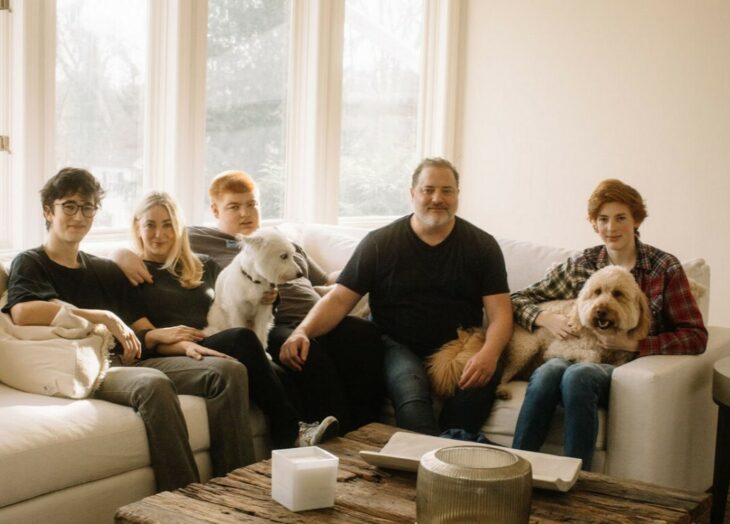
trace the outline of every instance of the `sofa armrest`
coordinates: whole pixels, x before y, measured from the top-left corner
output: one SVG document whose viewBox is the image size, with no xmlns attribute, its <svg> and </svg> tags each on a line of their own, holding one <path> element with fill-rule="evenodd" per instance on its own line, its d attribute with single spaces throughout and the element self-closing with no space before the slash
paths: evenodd
<svg viewBox="0 0 730 524">
<path fill-rule="evenodd" d="M 708 347 L 703 355 L 681 356 L 649 356 L 638 359 L 616 369 L 612 377 L 607 435 L 607 458 L 606 473 L 613 476 L 630 478 L 673 487 L 698 491 L 707 489 L 712 483 L 713 460 L 717 413 L 711 392 L 713 363 L 730 354 L 730 327 L 708 327 L 709 334 Z"/>
</svg>

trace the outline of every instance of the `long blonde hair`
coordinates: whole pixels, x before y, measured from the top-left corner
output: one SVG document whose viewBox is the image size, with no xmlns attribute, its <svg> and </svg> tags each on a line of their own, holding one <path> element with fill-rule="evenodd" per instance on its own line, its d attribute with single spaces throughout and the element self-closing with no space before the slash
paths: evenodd
<svg viewBox="0 0 730 524">
<path fill-rule="evenodd" d="M 132 239 L 135 250 L 141 256 L 144 251 L 143 243 L 139 231 L 139 221 L 142 215 L 155 206 L 160 206 L 167 210 L 171 220 L 175 237 L 175 243 L 168 255 L 162 267 L 174 276 L 184 288 L 194 288 L 202 284 L 203 265 L 199 258 L 192 252 L 186 230 L 183 216 L 176 203 L 170 195 L 164 192 L 153 191 L 143 198 L 135 211 L 132 224 Z"/>
</svg>

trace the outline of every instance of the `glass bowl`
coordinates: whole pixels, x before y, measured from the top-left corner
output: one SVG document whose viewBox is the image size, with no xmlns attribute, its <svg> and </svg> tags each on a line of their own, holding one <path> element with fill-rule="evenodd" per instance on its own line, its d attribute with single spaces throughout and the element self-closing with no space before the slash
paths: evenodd
<svg viewBox="0 0 730 524">
<path fill-rule="evenodd" d="M 532 489 L 532 476 L 529 462 L 507 451 L 489 447 L 461 445 L 443 448 L 426 453 L 421 459 L 417 479 L 417 524 L 512 523 L 524 523 L 529 521 Z"/>
</svg>

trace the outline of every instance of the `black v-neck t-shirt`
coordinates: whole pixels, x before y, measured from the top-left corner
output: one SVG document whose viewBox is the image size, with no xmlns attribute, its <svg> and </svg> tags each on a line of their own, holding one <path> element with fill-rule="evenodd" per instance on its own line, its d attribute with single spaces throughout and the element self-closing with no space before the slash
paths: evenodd
<svg viewBox="0 0 730 524">
<path fill-rule="evenodd" d="M 447 238 L 436 246 L 429 246 L 417 236 L 410 224 L 410 216 L 406 216 L 367 235 L 358 246 L 338 279 L 339 283 L 360 294 L 370 293 L 369 299 L 373 320 L 385 333 L 422 356 L 428 355 L 444 343 L 455 338 L 457 328 L 481 326 L 483 321 L 483 296 L 509 292 L 503 255 L 497 242 L 492 236 L 457 216 L 454 228 Z"/>
</svg>

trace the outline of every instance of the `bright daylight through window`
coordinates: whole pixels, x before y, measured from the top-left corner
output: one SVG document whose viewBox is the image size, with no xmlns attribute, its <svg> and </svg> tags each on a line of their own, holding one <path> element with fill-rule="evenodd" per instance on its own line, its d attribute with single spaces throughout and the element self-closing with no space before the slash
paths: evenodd
<svg viewBox="0 0 730 524">
<path fill-rule="evenodd" d="M 285 173 L 287 97 L 290 33 L 291 2 L 287 0 L 208 0 L 208 52 L 206 106 L 206 186 L 218 172 L 230 169 L 242 169 L 253 176 L 261 191 L 262 214 L 266 218 L 279 218 L 283 216 L 283 203 L 285 191 Z"/>
<path fill-rule="evenodd" d="M 9 174 L 9 165 L 10 161 L 8 149 L 10 145 L 10 61 L 10 18 L 7 10 L 0 10 L 0 249 L 9 247 L 11 241 L 12 225 L 10 221 L 11 197 Z"/>
<path fill-rule="evenodd" d="M 147 2 L 143 0 L 63 0 L 57 2 L 56 87 L 56 162 L 58 167 L 73 165 L 87 168 L 99 178 L 107 194 L 96 220 L 97 227 L 129 228 L 133 208 L 141 195 L 142 187 L 143 157 L 144 92 L 146 77 Z"/>
<path fill-rule="evenodd" d="M 407 192 L 410 171 L 418 161 L 417 136 L 423 30 L 423 0 L 347 0 L 345 14 L 345 37 L 343 55 L 343 89 L 340 197 L 340 217 L 405 214 L 409 208 Z"/>
</svg>

